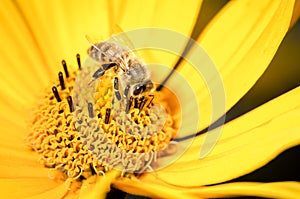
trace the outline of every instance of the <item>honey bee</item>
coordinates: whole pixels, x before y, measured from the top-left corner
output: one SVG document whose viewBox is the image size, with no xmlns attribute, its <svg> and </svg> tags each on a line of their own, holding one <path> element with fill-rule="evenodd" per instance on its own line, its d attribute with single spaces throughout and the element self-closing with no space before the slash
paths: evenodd
<svg viewBox="0 0 300 199">
<path fill-rule="evenodd" d="M 150 71 L 146 64 L 139 58 L 128 48 L 113 42 L 102 42 L 94 43 L 90 42 L 91 46 L 88 50 L 88 54 L 92 59 L 96 61 L 99 68 L 93 73 L 91 82 L 92 82 L 100 78 L 109 70 L 113 70 L 114 77 L 113 78 L 113 95 L 111 108 L 106 108 L 105 119 L 105 123 L 108 123 L 112 109 L 114 119 L 122 131 L 129 134 L 139 136 L 144 135 L 152 135 L 160 131 L 163 127 L 166 120 L 166 111 L 161 105 L 152 103 L 154 96 L 155 85 L 150 78 Z M 154 126 L 150 127 L 137 125 L 135 119 L 134 121 L 130 114 L 122 114 L 125 113 L 129 113 L 131 107 L 139 109 L 138 115 L 144 107 L 147 107 L 150 113 L 158 116 Z M 114 103 L 117 101 L 121 103 Z"/>
<path fill-rule="evenodd" d="M 145 93 L 148 93 L 154 90 L 154 85 L 150 78 L 150 72 L 148 68 L 145 63 L 132 52 L 129 48 L 125 48 L 115 43 L 111 42 L 100 42 L 94 44 L 90 42 L 91 46 L 88 50 L 88 55 L 93 59 L 99 63 L 100 67 L 98 70 L 96 70 L 92 77 L 92 82 L 100 78 L 104 75 L 107 70 L 113 69 L 116 75 L 114 78 L 113 87 L 114 85 L 114 95 L 118 101 L 125 100 L 128 107 L 133 102 L 129 102 L 129 98 L 131 101 L 135 98 L 140 98 L 140 106 L 144 106 L 146 102 L 141 102 L 149 100 L 144 97 Z M 152 102 L 154 95 L 148 95 L 153 98 L 150 103 Z"/>
</svg>

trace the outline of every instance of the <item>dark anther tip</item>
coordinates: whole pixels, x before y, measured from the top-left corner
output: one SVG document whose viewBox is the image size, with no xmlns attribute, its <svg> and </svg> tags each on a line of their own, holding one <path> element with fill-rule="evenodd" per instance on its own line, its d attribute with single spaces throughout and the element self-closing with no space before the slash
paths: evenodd
<svg viewBox="0 0 300 199">
<path fill-rule="evenodd" d="M 133 102 L 133 98 L 131 95 L 129 102 L 127 102 L 126 110 L 126 114 L 128 114 Z"/>
<path fill-rule="evenodd" d="M 112 109 L 108 108 L 106 109 L 105 120 L 105 124 L 108 124 L 109 122 L 111 110 Z"/>
<path fill-rule="evenodd" d="M 93 104 L 89 102 L 88 105 L 88 110 L 90 119 L 91 118 L 95 117 L 94 116 Z"/>
<path fill-rule="evenodd" d="M 65 89 L 64 78 L 63 77 L 63 73 L 61 72 L 59 72 L 58 75 L 61 88 L 63 91 Z"/>
<path fill-rule="evenodd" d="M 81 70 L 81 65 L 80 54 L 76 54 L 76 57 L 79 70 Z"/>
<path fill-rule="evenodd" d="M 66 61 L 64 60 L 62 60 L 62 63 L 66 77 L 67 79 L 69 77 L 69 73 L 67 67 Z"/>
<path fill-rule="evenodd" d="M 139 108 L 139 98 L 134 98 L 134 108 Z"/>
<path fill-rule="evenodd" d="M 73 112 L 74 111 L 74 107 L 73 103 L 72 98 L 71 96 L 68 96 L 67 99 L 69 106 L 70 112 Z"/>
<path fill-rule="evenodd" d="M 61 102 L 61 99 L 58 92 L 57 88 L 54 86 L 52 87 L 52 91 L 57 101 L 57 102 Z"/>
</svg>

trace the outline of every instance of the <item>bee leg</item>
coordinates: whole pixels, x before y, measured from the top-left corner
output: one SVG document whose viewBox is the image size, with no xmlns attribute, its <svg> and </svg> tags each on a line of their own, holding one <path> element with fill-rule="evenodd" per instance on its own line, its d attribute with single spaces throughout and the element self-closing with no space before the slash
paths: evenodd
<svg viewBox="0 0 300 199">
<path fill-rule="evenodd" d="M 132 105 L 134 98 L 131 96 L 129 101 L 127 101 L 126 108 L 126 113 L 129 113 L 129 111 Z"/>
<path fill-rule="evenodd" d="M 114 80 L 114 89 L 115 95 L 118 101 L 122 100 L 121 99 L 121 95 L 119 91 L 119 82 L 118 77 L 115 77 Z"/>
<path fill-rule="evenodd" d="M 106 71 L 102 69 L 104 68 L 100 68 L 93 74 L 92 78 L 93 76 L 93 79 L 97 79 L 103 76 L 105 72 Z"/>
<path fill-rule="evenodd" d="M 106 70 L 107 70 L 117 65 L 115 64 L 117 63 L 109 63 L 107 64 L 102 64 L 102 67 L 95 71 L 95 72 L 92 77 L 93 79 L 87 84 L 92 85 L 90 84 L 96 80 L 96 79 L 100 78 L 105 74 Z"/>
<path fill-rule="evenodd" d="M 103 76 L 106 71 L 107 70 L 117 65 L 115 64 L 117 63 L 111 63 L 107 64 L 102 64 L 102 68 L 100 68 L 94 73 L 92 77 L 95 79 L 97 79 Z"/>
</svg>

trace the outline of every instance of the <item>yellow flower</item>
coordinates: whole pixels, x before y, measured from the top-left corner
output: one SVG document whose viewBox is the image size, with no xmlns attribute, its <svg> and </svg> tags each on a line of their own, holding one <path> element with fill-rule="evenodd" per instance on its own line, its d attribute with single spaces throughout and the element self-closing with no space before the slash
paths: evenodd
<svg viewBox="0 0 300 199">
<path fill-rule="evenodd" d="M 129 193 L 157 198 L 200 198 L 245 195 L 297 198 L 300 194 L 300 182 L 255 183 L 251 182 L 222 184 L 213 186 L 204 186 L 224 182 L 248 173 L 264 165 L 283 151 L 300 143 L 300 139 L 298 119 L 300 115 L 299 104 L 300 87 L 296 88 L 248 113 L 228 123 L 223 127 L 216 128 L 207 133 L 197 136 L 185 153 L 172 164 L 165 168 L 136 177 L 120 177 L 120 173 L 112 170 L 102 177 L 98 177 L 96 183 L 90 185 L 87 180 L 76 193 L 66 189 L 65 182 L 49 179 L 49 169 L 42 166 L 37 160 L 39 156 L 26 148 L 24 138 L 28 131 L 26 122 L 32 106 L 40 91 L 48 85 L 56 76 L 61 59 L 73 60 L 76 53 L 85 54 L 88 47 L 84 35 L 88 34 L 107 38 L 112 34 L 111 29 L 112 24 L 118 24 L 125 30 L 146 27 L 167 28 L 189 36 L 194 26 L 202 2 L 148 1 L 97 1 L 83 4 L 79 1 L 53 1 L 45 2 L 23 1 L 7 1 L 2 2 L 0 15 L 1 33 L 1 89 L 0 114 L 2 131 L 0 144 L 1 170 L 0 186 L 3 198 L 56 198 L 81 196 L 93 198 L 104 197 L 110 188 L 110 183 L 114 187 Z M 299 3 L 294 4 L 294 0 L 244 0 L 229 2 L 208 25 L 197 40 L 209 54 L 216 65 L 224 84 L 226 99 L 225 111 L 229 110 L 245 95 L 267 68 L 289 28 L 292 20 L 292 25 L 297 21 L 299 14 Z M 189 76 L 189 80 L 197 92 L 197 101 L 201 111 L 201 121 L 197 129 L 202 130 L 211 124 L 212 111 L 209 92 L 205 91 L 205 83 L 190 74 L 188 63 L 182 62 L 179 71 L 183 76 Z M 171 66 L 178 57 L 162 53 L 152 54 L 143 53 L 145 60 L 151 60 Z M 212 135 L 220 129 L 221 133 L 217 143 L 211 151 L 209 145 L 204 145 L 207 134 Z M 205 152 L 210 152 L 203 158 L 199 158 L 199 150 L 201 146 Z M 188 56 L 192 58 L 197 56 L 192 49 Z M 158 160 L 159 164 L 168 161 L 167 157 Z M 189 136 L 191 132 L 186 131 L 182 137 Z M 189 141 L 183 140 L 180 145 Z"/>
</svg>

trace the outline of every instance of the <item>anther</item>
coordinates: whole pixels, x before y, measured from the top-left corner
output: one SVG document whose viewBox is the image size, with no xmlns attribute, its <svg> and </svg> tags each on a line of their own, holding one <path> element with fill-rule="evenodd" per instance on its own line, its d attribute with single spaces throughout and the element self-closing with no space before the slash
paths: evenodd
<svg viewBox="0 0 300 199">
<path fill-rule="evenodd" d="M 59 72 L 58 75 L 61 88 L 63 91 L 65 89 L 64 78 L 63 77 L 63 73 L 61 72 Z"/>
<path fill-rule="evenodd" d="M 130 85 L 127 85 L 125 88 L 124 93 L 124 97 L 127 98 L 130 87 Z"/>
<path fill-rule="evenodd" d="M 72 98 L 71 96 L 68 96 L 67 99 L 69 106 L 70 112 L 73 112 L 74 111 L 74 107 L 73 103 Z"/>
<path fill-rule="evenodd" d="M 135 98 L 134 101 L 134 108 L 139 108 L 139 98 Z"/>
<path fill-rule="evenodd" d="M 126 114 L 130 112 L 129 111 L 132 105 L 133 101 L 133 97 L 131 95 L 129 102 L 127 100 L 126 113 Z"/>
<path fill-rule="evenodd" d="M 57 102 L 61 102 L 61 99 L 58 92 L 57 88 L 54 86 L 52 87 L 52 91 L 57 101 Z"/>
<path fill-rule="evenodd" d="M 119 90 L 119 84 L 118 79 L 116 76 L 114 79 L 114 87 L 115 95 L 118 101 L 122 100 L 121 99 L 121 96 Z"/>
<path fill-rule="evenodd" d="M 153 100 L 154 99 L 154 95 L 150 95 L 148 96 L 152 98 L 147 106 L 147 108 L 150 108 Z"/>
<path fill-rule="evenodd" d="M 118 90 L 115 90 L 115 94 L 118 101 L 122 100 L 121 99 L 121 96 Z"/>
<path fill-rule="evenodd" d="M 67 67 L 66 61 L 64 60 L 62 60 L 62 63 L 66 77 L 67 79 L 69 77 L 69 73 Z"/>
<path fill-rule="evenodd" d="M 114 79 L 114 88 L 115 90 L 119 90 L 119 86 L 118 79 L 116 76 Z"/>
<path fill-rule="evenodd" d="M 108 124 L 109 122 L 109 121 L 111 110 L 112 109 L 108 108 L 106 110 L 105 120 L 105 124 Z"/>
<path fill-rule="evenodd" d="M 90 119 L 91 118 L 95 117 L 94 116 L 93 104 L 89 102 L 88 105 L 88 110 Z"/>
<path fill-rule="evenodd" d="M 148 100 L 148 99 L 143 96 L 143 97 L 140 98 L 139 111 L 140 112 L 141 111 Z"/>
<path fill-rule="evenodd" d="M 76 54 L 76 57 L 79 70 L 81 70 L 81 65 L 80 54 Z"/>
</svg>

